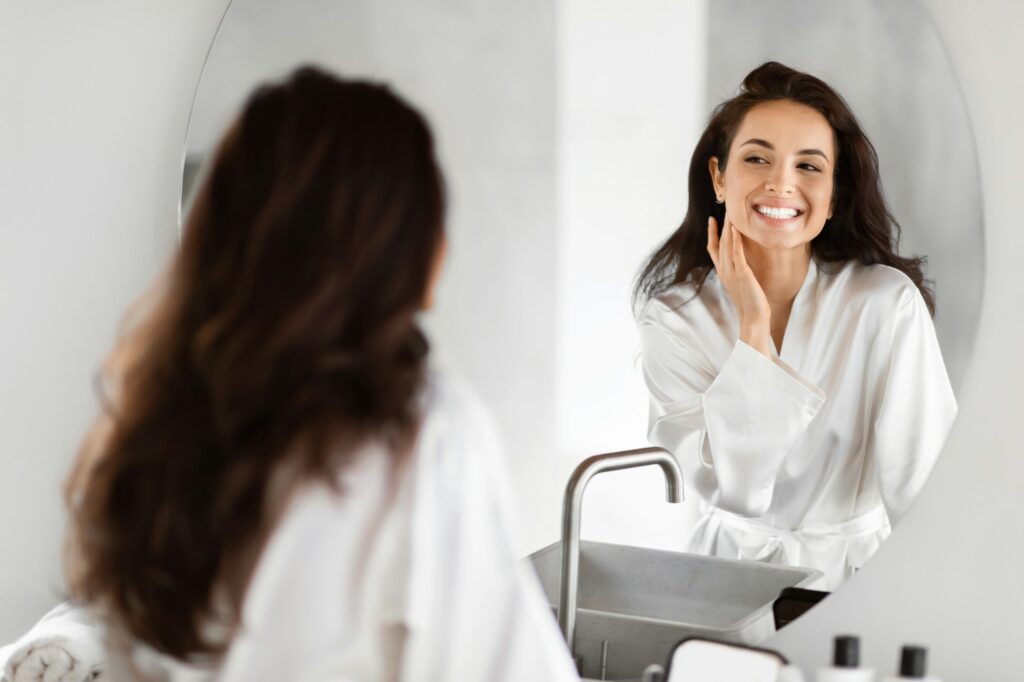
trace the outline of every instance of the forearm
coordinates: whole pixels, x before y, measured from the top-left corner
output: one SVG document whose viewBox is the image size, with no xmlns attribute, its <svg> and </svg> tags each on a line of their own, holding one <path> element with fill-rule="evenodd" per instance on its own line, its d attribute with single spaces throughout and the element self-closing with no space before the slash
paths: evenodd
<svg viewBox="0 0 1024 682">
<path fill-rule="evenodd" d="M 775 477 L 782 459 L 806 430 L 825 400 L 822 391 L 776 359 L 770 359 L 744 342 L 737 345 L 713 382 L 703 391 L 672 401 L 658 400 L 664 389 L 652 391 L 651 420 L 648 436 L 652 443 L 668 449 L 675 454 L 690 485 L 706 500 L 736 513 L 748 516 L 759 516 L 770 504 Z M 674 374 L 664 371 L 653 377 L 647 367 L 644 374 L 649 386 Z"/>
</svg>

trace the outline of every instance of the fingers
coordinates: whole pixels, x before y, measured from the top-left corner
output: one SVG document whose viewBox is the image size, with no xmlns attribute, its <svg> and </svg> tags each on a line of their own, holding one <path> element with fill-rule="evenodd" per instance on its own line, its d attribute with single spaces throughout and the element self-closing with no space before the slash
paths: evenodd
<svg viewBox="0 0 1024 682">
<path fill-rule="evenodd" d="M 727 277 L 737 270 L 742 270 L 746 268 L 747 264 L 742 236 L 726 215 L 721 236 L 718 235 L 717 222 L 713 216 L 708 218 L 708 250 L 715 267 L 720 273 L 724 272 Z"/>
<path fill-rule="evenodd" d="M 731 243 L 731 252 L 732 264 L 735 269 L 741 269 L 746 266 L 746 262 L 742 236 L 730 222 L 729 226 L 732 234 Z"/>
<path fill-rule="evenodd" d="M 708 244 L 707 249 L 714 265 L 716 269 L 719 269 L 719 261 L 718 257 L 720 247 L 719 242 L 717 222 L 714 217 L 708 217 Z"/>
<path fill-rule="evenodd" d="M 720 247 L 718 256 L 721 267 L 725 272 L 726 277 L 729 277 L 734 267 L 734 247 L 735 235 L 733 225 L 726 215 L 724 221 L 724 225 L 720 241 Z"/>
</svg>

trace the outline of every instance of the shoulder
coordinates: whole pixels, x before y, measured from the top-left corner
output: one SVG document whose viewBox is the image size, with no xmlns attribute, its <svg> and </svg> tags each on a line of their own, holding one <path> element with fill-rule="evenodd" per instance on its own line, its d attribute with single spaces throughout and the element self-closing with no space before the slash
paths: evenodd
<svg viewBox="0 0 1024 682">
<path fill-rule="evenodd" d="M 723 298 L 723 293 L 715 273 L 713 269 L 707 276 L 702 286 L 698 288 L 697 284 L 691 281 L 672 285 L 647 301 L 640 310 L 636 320 L 639 326 L 650 325 L 661 327 L 692 324 L 703 319 L 710 313 L 718 317 L 717 311 L 721 310 L 729 302 Z"/>
<path fill-rule="evenodd" d="M 448 487 L 461 485 L 469 477 L 485 475 L 481 471 L 493 470 L 502 456 L 501 444 L 495 419 L 475 391 L 465 379 L 448 372 L 430 370 L 422 394 L 422 415 L 414 453 L 420 480 L 430 479 L 432 483 Z"/>
<path fill-rule="evenodd" d="M 420 398 L 423 426 L 439 423 L 447 428 L 459 428 L 460 423 L 464 427 L 485 428 L 493 428 L 493 417 L 471 385 L 462 377 L 451 372 L 432 368 L 428 370 Z"/>
<path fill-rule="evenodd" d="M 641 308 L 637 317 L 637 324 L 647 324 L 659 322 L 668 316 L 678 315 L 679 306 L 692 296 L 692 287 L 685 287 L 681 285 L 676 285 L 658 295 L 650 298 Z M 691 290 L 691 294 L 689 297 L 683 294 L 687 289 Z"/>
<path fill-rule="evenodd" d="M 867 307 L 891 311 L 909 305 L 922 298 L 920 292 L 914 282 L 904 273 L 896 268 L 881 264 L 865 265 L 854 260 L 843 263 L 821 265 L 821 270 L 825 275 L 826 287 L 833 289 L 849 304 L 862 304 Z"/>
<path fill-rule="evenodd" d="M 495 419 L 469 383 L 462 378 L 449 372 L 431 370 L 424 391 L 425 408 L 415 450 L 416 486 L 420 505 L 427 499 L 433 500 L 428 511 L 436 523 L 452 522 L 469 514 L 487 521 L 496 537 L 500 537 L 508 548 L 515 546 L 518 530 L 514 520 L 516 507 L 509 482 L 510 476 Z"/>
</svg>

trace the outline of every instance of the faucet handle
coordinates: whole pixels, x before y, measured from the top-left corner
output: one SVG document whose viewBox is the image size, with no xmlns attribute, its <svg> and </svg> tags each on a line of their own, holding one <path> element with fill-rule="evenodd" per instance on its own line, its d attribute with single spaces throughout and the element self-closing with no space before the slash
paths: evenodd
<svg viewBox="0 0 1024 682">
<path fill-rule="evenodd" d="M 664 668 L 658 664 L 650 664 L 645 669 L 642 675 L 641 682 L 663 682 L 664 676 Z"/>
</svg>

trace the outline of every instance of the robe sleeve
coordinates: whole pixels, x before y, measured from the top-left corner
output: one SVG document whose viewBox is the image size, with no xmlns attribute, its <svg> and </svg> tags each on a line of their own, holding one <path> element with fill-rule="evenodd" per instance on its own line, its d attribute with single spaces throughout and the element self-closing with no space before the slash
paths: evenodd
<svg viewBox="0 0 1024 682">
<path fill-rule="evenodd" d="M 0 649 L 0 681 L 56 679 L 89 679 L 104 667 L 105 658 L 103 649 L 104 637 L 101 624 L 90 610 L 66 601 L 52 609 L 26 634 L 17 641 Z"/>
<path fill-rule="evenodd" d="M 940 453 L 957 413 L 956 400 L 948 378 L 931 318 L 925 302 L 916 287 L 908 287 L 883 339 L 889 340 L 887 362 L 883 362 L 880 389 L 872 429 L 870 450 L 875 460 L 883 503 L 892 523 L 897 522 L 907 510 L 924 485 Z"/>
<path fill-rule="evenodd" d="M 810 424 L 825 401 L 825 394 L 777 357 L 769 359 L 742 341 L 737 341 L 723 366 L 714 368 L 707 353 L 674 313 L 658 301 L 651 301 L 639 323 L 643 372 L 650 396 L 649 441 L 674 453 L 686 479 L 704 500 L 730 512 L 752 517 L 763 515 L 771 503 L 775 479 L 783 459 Z"/>
</svg>

